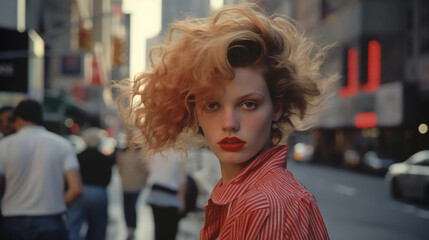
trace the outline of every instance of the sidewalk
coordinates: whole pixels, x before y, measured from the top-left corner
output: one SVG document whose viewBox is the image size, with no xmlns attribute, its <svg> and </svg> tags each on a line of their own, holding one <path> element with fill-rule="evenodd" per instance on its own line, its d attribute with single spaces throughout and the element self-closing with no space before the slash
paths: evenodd
<svg viewBox="0 0 429 240">
<path fill-rule="evenodd" d="M 111 182 L 108 187 L 109 207 L 109 219 L 106 240 L 125 240 L 127 233 L 122 206 L 122 196 L 119 176 L 116 166 L 113 169 Z M 136 234 L 136 240 L 150 240 L 154 239 L 154 236 L 152 212 L 149 206 L 144 203 L 144 200 L 149 190 L 144 189 L 138 200 L 137 209 L 138 218 Z M 190 213 L 179 222 L 179 231 L 176 240 L 198 240 L 200 229 L 202 228 L 204 221 L 204 211 L 196 212 Z"/>
</svg>

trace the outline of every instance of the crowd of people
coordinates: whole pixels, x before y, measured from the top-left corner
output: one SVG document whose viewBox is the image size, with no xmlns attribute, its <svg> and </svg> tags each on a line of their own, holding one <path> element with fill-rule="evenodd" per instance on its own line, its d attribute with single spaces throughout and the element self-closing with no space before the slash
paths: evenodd
<svg viewBox="0 0 429 240">
<path fill-rule="evenodd" d="M 137 225 L 137 200 L 146 184 L 152 188 L 146 202 L 153 210 L 155 239 L 174 239 L 177 232 L 178 222 L 185 211 L 185 182 L 184 161 L 187 154 L 171 152 L 149 158 L 145 162 L 142 148 L 130 147 L 118 148 L 112 155 L 105 155 L 98 149 L 106 132 L 96 127 L 91 127 L 82 131 L 81 136 L 87 146 L 83 151 L 77 152 L 66 138 L 46 130 L 43 126 L 43 107 L 37 100 L 23 100 L 15 108 L 8 106 L 0 108 L 0 129 L 1 133 L 0 146 L 0 179 L 2 194 L 0 226 L 0 239 L 68 239 L 72 240 L 85 239 L 106 239 L 109 215 L 107 188 L 111 180 L 113 165 L 117 165 L 123 193 L 123 208 L 128 240 L 134 239 Z"/>
<path fill-rule="evenodd" d="M 327 49 L 318 47 L 301 33 L 291 19 L 268 15 L 254 3 L 224 7 L 206 18 L 180 20 L 171 25 L 169 38 L 151 51 L 151 70 L 135 76 L 133 84 L 118 85 L 124 92 L 121 98 L 128 103 L 124 109 L 124 122 L 133 124 L 135 130 L 129 149 L 121 149 L 111 156 L 104 155 L 97 149 L 102 137 L 101 129 L 90 128 L 81 132 L 88 148 L 77 155 L 67 140 L 43 128 L 43 111 L 40 102 L 25 99 L 14 109 L 1 111 L 0 126 L 4 136 L 0 141 L 0 173 L 4 189 L 2 204 L 1 239 L 80 239 L 84 234 L 87 239 L 106 239 L 107 213 L 108 199 L 106 189 L 110 181 L 113 165 L 117 164 L 122 181 L 124 210 L 129 239 L 133 239 L 136 227 L 136 203 L 143 185 L 151 188 L 145 202 L 152 208 L 156 239 L 175 240 L 179 220 L 191 209 L 197 208 L 197 200 L 190 201 L 192 183 L 186 175 L 185 159 L 193 155 L 205 161 L 206 171 L 218 172 L 219 176 L 214 179 L 197 179 L 204 171 L 192 170 L 200 188 L 208 192 L 204 207 L 205 221 L 199 239 L 330 239 L 314 196 L 294 178 L 286 167 L 287 146 L 283 142 L 290 132 L 303 128 L 302 123 L 325 98 L 325 84 L 333 81 L 337 77 L 323 75 L 320 70 Z M 201 142 L 199 155 L 185 150 L 191 142 Z M 88 226 L 86 231 L 81 231 L 84 221 Z"/>
</svg>

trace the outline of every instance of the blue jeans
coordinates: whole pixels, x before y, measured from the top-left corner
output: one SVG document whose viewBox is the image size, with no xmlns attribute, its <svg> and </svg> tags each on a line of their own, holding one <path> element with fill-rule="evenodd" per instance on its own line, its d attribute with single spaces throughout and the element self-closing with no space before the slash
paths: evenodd
<svg viewBox="0 0 429 240">
<path fill-rule="evenodd" d="M 107 192 L 105 188 L 100 186 L 96 186 L 84 185 L 83 189 L 83 193 L 81 197 L 69 207 L 67 224 L 69 228 L 71 240 L 80 240 L 81 238 L 80 234 L 81 228 L 84 222 L 87 222 L 88 228 L 85 239 L 90 240 L 104 240 L 106 236 L 106 231 L 108 219 L 108 209 Z"/>
<path fill-rule="evenodd" d="M 68 239 L 68 232 L 65 225 L 62 215 L 58 214 L 59 215 L 33 216 L 19 216 L 3 217 L 1 229 L 0 234 L 0 239 L 17 240 L 59 240 Z"/>
</svg>

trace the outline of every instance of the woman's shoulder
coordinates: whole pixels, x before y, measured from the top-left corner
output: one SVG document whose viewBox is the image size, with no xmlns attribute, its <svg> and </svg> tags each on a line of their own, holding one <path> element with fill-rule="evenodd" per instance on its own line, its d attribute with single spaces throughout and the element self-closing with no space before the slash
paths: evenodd
<svg viewBox="0 0 429 240">
<path fill-rule="evenodd" d="M 253 196 L 259 199 L 265 199 L 268 205 L 285 204 L 291 204 L 294 202 L 307 202 L 313 197 L 311 193 L 297 180 L 294 177 L 287 169 L 281 169 L 283 170 L 273 171 L 263 176 L 247 194 L 242 196 L 246 198 L 250 198 Z"/>
<path fill-rule="evenodd" d="M 284 190 L 277 188 L 255 188 L 247 192 L 237 199 L 234 209 L 239 209 L 240 214 L 249 214 L 259 212 L 264 212 L 269 215 L 274 211 L 286 216 L 292 213 L 301 211 L 308 212 L 312 207 L 313 201 L 313 196 L 307 190 L 303 191 L 296 191 Z"/>
</svg>

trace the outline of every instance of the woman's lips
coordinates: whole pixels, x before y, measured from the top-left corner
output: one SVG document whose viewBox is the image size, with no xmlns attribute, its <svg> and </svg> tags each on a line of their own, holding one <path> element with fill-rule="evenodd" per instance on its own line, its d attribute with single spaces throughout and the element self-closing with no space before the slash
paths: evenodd
<svg viewBox="0 0 429 240">
<path fill-rule="evenodd" d="M 218 143 L 221 148 L 226 151 L 237 151 L 241 149 L 245 144 L 246 142 L 236 137 L 225 137 L 219 142 Z"/>
</svg>

